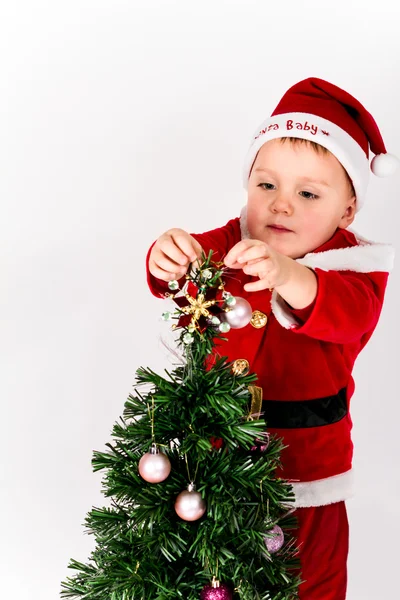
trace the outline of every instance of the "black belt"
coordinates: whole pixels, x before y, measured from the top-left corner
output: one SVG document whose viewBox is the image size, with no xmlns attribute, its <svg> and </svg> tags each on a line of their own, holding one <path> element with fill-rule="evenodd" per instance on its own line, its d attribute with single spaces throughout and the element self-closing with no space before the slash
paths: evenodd
<svg viewBox="0 0 400 600">
<path fill-rule="evenodd" d="M 328 425 L 338 422 L 347 415 L 346 387 L 334 395 L 310 400 L 296 401 L 288 401 L 266 400 L 262 400 L 262 409 L 263 413 L 262 418 L 265 419 L 267 427 L 276 428 L 304 428 Z"/>
</svg>

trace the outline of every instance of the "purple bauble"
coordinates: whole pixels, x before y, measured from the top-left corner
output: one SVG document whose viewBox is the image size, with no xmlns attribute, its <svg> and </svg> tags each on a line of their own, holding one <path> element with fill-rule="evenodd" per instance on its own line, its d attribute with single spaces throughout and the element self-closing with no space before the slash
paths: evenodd
<svg viewBox="0 0 400 600">
<path fill-rule="evenodd" d="M 284 535 L 282 529 L 277 525 L 273 526 L 268 532 L 274 534 L 274 537 L 265 537 L 264 542 L 269 552 L 272 553 L 276 552 L 281 549 L 284 543 Z"/>
<path fill-rule="evenodd" d="M 149 452 L 143 455 L 140 460 L 138 466 L 138 470 L 141 477 L 146 481 L 150 483 L 159 483 L 165 480 L 169 476 L 171 469 L 171 464 L 167 456 L 158 450 L 158 449 L 154 443 Z"/>
<path fill-rule="evenodd" d="M 212 583 L 214 584 L 207 584 L 201 592 L 200 597 L 201 600 L 232 600 L 232 592 L 230 588 L 225 584 L 217 582 Z M 218 583 L 218 587 L 214 586 Z"/>
<path fill-rule="evenodd" d="M 220 316 L 221 319 L 229 324 L 233 329 L 245 327 L 250 321 L 253 313 L 252 308 L 249 302 L 245 299 L 241 297 L 235 296 L 236 304 L 227 312 L 222 313 Z"/>
</svg>

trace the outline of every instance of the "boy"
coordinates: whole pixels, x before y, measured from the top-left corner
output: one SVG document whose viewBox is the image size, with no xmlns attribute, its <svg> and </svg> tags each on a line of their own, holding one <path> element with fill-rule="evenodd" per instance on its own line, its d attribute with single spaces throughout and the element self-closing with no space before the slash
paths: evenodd
<svg viewBox="0 0 400 600">
<path fill-rule="evenodd" d="M 310 600 L 343 600 L 346 596 L 347 579 L 348 525 L 345 500 L 353 495 L 353 484 L 350 403 L 355 387 L 351 373 L 356 358 L 371 336 L 379 320 L 389 273 L 393 267 L 394 249 L 390 244 L 374 243 L 347 229 L 364 203 L 369 170 L 369 147 L 376 154 L 371 163 L 371 170 L 380 177 L 394 172 L 400 161 L 388 154 L 374 119 L 357 100 L 343 90 L 322 79 L 308 78 L 292 86 L 284 95 L 273 113 L 256 129 L 246 156 L 243 174 L 249 200 L 239 216 L 220 228 L 200 234 L 189 234 L 179 229 L 170 229 L 151 245 L 146 260 L 148 284 L 153 295 L 164 297 L 170 280 L 183 278 L 189 264 L 203 251 L 215 250 L 215 260 L 223 260 L 229 269 L 229 291 L 235 296 L 244 296 L 253 308 L 253 318 L 247 327 L 230 330 L 228 342 L 220 342 L 220 354 L 256 373 L 263 392 L 263 408 L 268 430 L 282 438 L 286 446 L 281 455 L 282 468 L 276 475 L 292 481 L 299 527 L 297 534 L 304 582 L 299 589 L 299 598 Z"/>
</svg>

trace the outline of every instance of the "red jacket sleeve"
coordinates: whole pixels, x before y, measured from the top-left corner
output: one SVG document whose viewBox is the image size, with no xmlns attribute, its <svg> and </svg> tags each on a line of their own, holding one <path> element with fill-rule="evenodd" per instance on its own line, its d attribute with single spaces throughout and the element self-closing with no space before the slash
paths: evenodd
<svg viewBox="0 0 400 600">
<path fill-rule="evenodd" d="M 189 233 L 199 242 L 207 256 L 210 250 L 214 250 L 212 258 L 215 261 L 221 261 L 235 243 L 240 240 L 240 231 L 239 218 L 231 219 L 225 226 L 201 233 Z M 163 281 L 153 276 L 149 270 L 149 259 L 151 251 L 156 241 L 156 239 L 149 248 L 146 258 L 146 267 L 147 283 L 152 294 L 157 297 L 165 298 L 165 293 L 170 291 L 168 287 L 168 282 Z M 185 281 L 185 275 L 179 280 L 180 288 Z"/>
<path fill-rule="evenodd" d="M 272 305 L 275 315 L 280 323 L 295 333 L 307 335 L 318 340 L 335 343 L 350 343 L 361 339 L 364 334 L 373 330 L 377 325 L 382 308 L 389 272 L 365 272 L 325 270 L 317 267 L 313 267 L 319 283 L 316 298 L 308 307 L 299 310 L 291 308 L 278 293 L 272 301 Z"/>
<path fill-rule="evenodd" d="M 292 314 L 294 314 L 301 323 L 303 323 L 308 319 L 312 312 L 314 308 L 316 301 L 316 297 L 311 304 L 304 308 L 300 309 L 295 309 L 289 305 L 288 306 L 288 307 Z"/>
</svg>

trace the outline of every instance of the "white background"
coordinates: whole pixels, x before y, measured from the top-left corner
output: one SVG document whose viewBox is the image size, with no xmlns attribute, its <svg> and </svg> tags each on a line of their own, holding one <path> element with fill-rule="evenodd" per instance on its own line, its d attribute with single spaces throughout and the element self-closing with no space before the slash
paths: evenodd
<svg viewBox="0 0 400 600">
<path fill-rule="evenodd" d="M 253 130 L 274 108 L 287 88 L 307 76 L 324 77 L 355 95 L 376 118 L 389 152 L 400 155 L 398 108 L 400 101 L 400 4 L 384 0 L 372 8 L 365 1 L 319 2 L 205 1 L 21 1 L 0 4 L 0 36 L 1 336 L 1 503 L 0 568 L 2 597 L 17 600 L 53 600 L 59 596 L 60 581 L 75 573 L 66 567 L 70 557 L 85 562 L 95 542 L 81 524 L 92 506 L 108 505 L 100 490 L 103 472 L 92 474 L 92 450 L 103 451 L 134 382 L 135 370 L 146 365 L 160 372 L 171 363 L 160 343 L 162 300 L 151 296 L 145 281 L 144 259 L 151 242 L 170 226 L 200 232 L 225 224 L 247 202 L 241 181 L 242 162 Z M 372 339 L 357 360 L 353 374 L 357 388 L 352 400 L 357 496 L 347 502 L 351 530 L 349 568 L 349 600 L 393 598 L 398 587 L 399 403 L 397 340 L 399 332 L 399 272 L 395 269 L 390 277 L 381 319 Z M 363 237 L 398 244 L 400 173 L 384 180 L 372 176 L 366 204 L 352 225 Z"/>
</svg>

